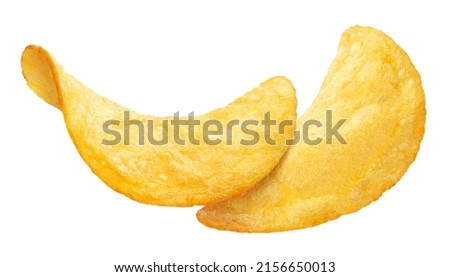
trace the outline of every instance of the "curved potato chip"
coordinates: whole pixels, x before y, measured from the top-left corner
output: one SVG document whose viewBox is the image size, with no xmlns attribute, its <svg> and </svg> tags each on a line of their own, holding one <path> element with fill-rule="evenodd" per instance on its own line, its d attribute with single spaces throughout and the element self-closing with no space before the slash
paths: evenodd
<svg viewBox="0 0 450 277">
<path fill-rule="evenodd" d="M 49 104 L 61 109 L 70 135 L 81 156 L 96 175 L 114 190 L 140 202 L 161 205 L 187 206 L 211 203 L 236 195 L 250 188 L 268 174 L 277 164 L 287 148 L 285 141 L 292 137 L 295 128 L 296 108 L 295 90 L 290 81 L 283 77 L 275 77 L 270 79 L 225 107 L 194 118 L 200 123 L 189 130 L 192 125 L 181 125 L 181 121 L 191 120 L 187 118 L 179 118 L 178 135 L 169 117 L 157 117 L 141 115 L 98 95 L 63 70 L 47 51 L 40 47 L 31 45 L 24 50 L 21 62 L 23 73 L 29 87 Z M 284 126 L 283 131 L 272 127 L 269 134 L 275 145 L 261 139 L 252 145 L 243 145 L 242 140 L 250 141 L 249 133 L 263 138 L 267 127 L 260 124 L 251 128 L 247 125 L 247 132 L 227 124 L 231 122 L 250 120 L 263 120 L 268 111 L 275 121 L 291 120 L 291 125 Z M 207 126 L 216 136 L 204 139 L 204 130 Z M 141 129 L 145 130 L 150 122 L 154 125 L 145 138 Z M 150 132 L 155 142 L 144 143 Z M 216 128 L 226 128 L 227 133 L 218 134 Z M 232 129 L 231 139 L 227 136 Z M 212 123 L 205 127 L 206 122 Z"/>
<path fill-rule="evenodd" d="M 425 100 L 420 77 L 406 53 L 389 37 L 382 32 L 369 27 L 355 26 L 344 32 L 338 50 L 337 56 L 331 66 L 318 95 L 309 109 L 297 122 L 298 130 L 312 122 L 312 127 L 308 129 L 308 136 L 314 143 L 301 143 L 291 147 L 271 174 L 253 188 L 236 198 L 217 203 L 203 208 L 197 214 L 199 221 L 208 226 L 220 229 L 247 232 L 269 232 L 289 230 L 314 226 L 358 210 L 379 198 L 382 193 L 394 185 L 406 171 L 415 158 L 424 132 L 425 114 Z M 341 119 L 346 120 L 338 131 L 344 141 L 329 136 Z M 326 122 L 327 128 L 319 128 L 318 122 Z M 314 145 L 317 139 L 323 139 L 320 144 Z M 327 110 L 332 112 L 332 118 L 328 116 Z M 325 142 L 332 138 L 332 144 Z"/>
</svg>

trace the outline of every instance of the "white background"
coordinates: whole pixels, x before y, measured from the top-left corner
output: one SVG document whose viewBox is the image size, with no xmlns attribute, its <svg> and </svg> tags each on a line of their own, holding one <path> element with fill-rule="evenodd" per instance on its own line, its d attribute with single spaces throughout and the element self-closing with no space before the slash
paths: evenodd
<svg viewBox="0 0 450 277">
<path fill-rule="evenodd" d="M 0 5 L 0 95 L 1 130 L 0 143 L 0 276 L 115 276 L 113 264 L 182 263 L 233 263 L 254 265 L 259 261 L 335 261 L 337 270 L 331 276 L 425 276 L 448 276 L 449 244 L 449 115 L 449 10 L 445 5 L 432 2 L 414 3 L 410 1 L 308 1 L 156 1 L 108 1 L 92 3 L 55 1 L 3 1 Z M 166 208 L 140 204 L 112 191 L 95 176 L 80 158 L 68 135 L 60 111 L 46 104 L 27 88 L 20 69 L 21 52 L 27 44 L 40 44 L 50 51 L 66 70 L 102 95 L 140 112 L 166 116 L 180 110 L 184 115 L 193 110 L 199 114 L 224 105 L 273 75 L 285 75 L 295 84 L 299 101 L 298 114 L 302 113 L 314 98 L 335 54 L 341 33 L 354 24 L 373 26 L 385 32 L 407 51 L 422 76 L 428 110 L 425 136 L 417 158 L 401 181 L 374 203 L 358 212 L 313 228 L 274 234 L 239 234 L 206 228 L 196 221 L 195 214 L 198 208 Z"/>
</svg>

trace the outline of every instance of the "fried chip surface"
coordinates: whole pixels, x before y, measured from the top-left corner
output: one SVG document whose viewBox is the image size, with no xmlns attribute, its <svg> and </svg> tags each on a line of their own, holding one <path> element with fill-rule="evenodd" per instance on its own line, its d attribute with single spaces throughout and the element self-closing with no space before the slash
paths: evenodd
<svg viewBox="0 0 450 277">
<path fill-rule="evenodd" d="M 296 101 L 295 90 L 290 81 L 283 77 L 273 77 L 227 106 L 194 118 L 201 123 L 195 126 L 194 134 L 200 145 L 191 144 L 188 138 L 188 126 L 180 126 L 180 137 L 185 141 L 185 145 L 174 142 L 173 127 L 169 122 L 167 131 L 168 143 L 164 145 L 147 144 L 139 144 L 139 128 L 135 126 L 129 127 L 130 143 L 126 146 L 123 141 L 114 145 L 104 145 L 103 141 L 112 137 L 103 130 L 103 124 L 109 120 L 117 120 L 121 123 L 114 128 L 124 138 L 123 118 L 125 111 L 129 111 L 129 119 L 141 121 L 146 128 L 149 121 L 154 122 L 154 139 L 163 138 L 163 121 L 170 118 L 141 115 L 100 96 L 67 73 L 62 68 L 44 48 L 32 45 L 24 50 L 21 62 L 23 74 L 29 87 L 46 102 L 60 109 L 63 113 L 67 129 L 80 155 L 98 177 L 114 190 L 140 202 L 159 205 L 188 206 L 212 203 L 238 194 L 252 187 L 273 169 L 287 149 L 285 141 L 293 136 L 296 116 Z M 243 145 L 240 139 L 249 139 L 247 135 L 237 128 L 233 129 L 231 145 L 226 145 L 226 135 L 215 136 L 223 142 L 214 146 L 202 139 L 202 126 L 208 120 L 217 120 L 225 126 L 230 120 L 263 120 L 267 111 L 275 121 L 291 120 L 293 124 L 281 131 L 277 128 L 271 128 L 270 136 L 277 142 L 273 145 L 261 139 L 254 146 Z M 259 134 L 260 138 L 264 138 L 264 127 L 260 124 L 254 128 L 250 128 Z"/>
<path fill-rule="evenodd" d="M 420 76 L 407 55 L 392 39 L 380 31 L 369 27 L 355 26 L 344 32 L 341 39 L 336 57 L 330 68 L 319 93 L 312 105 L 297 122 L 297 129 L 302 131 L 301 127 L 309 120 L 317 120 L 325 124 L 326 110 L 332 111 L 333 125 L 340 119 L 346 119 L 339 132 L 347 143 L 342 144 L 334 138 L 331 144 L 325 143 L 325 128 L 309 128 L 309 138 L 323 138 L 322 144 L 308 145 L 303 141 L 291 147 L 271 174 L 252 189 L 235 198 L 204 207 L 197 214 L 198 220 L 205 225 L 219 229 L 246 232 L 270 232 L 290 230 L 314 226 L 358 210 L 376 200 L 387 190 L 397 183 L 415 158 L 424 133 L 425 115 L 425 99 Z"/>
</svg>

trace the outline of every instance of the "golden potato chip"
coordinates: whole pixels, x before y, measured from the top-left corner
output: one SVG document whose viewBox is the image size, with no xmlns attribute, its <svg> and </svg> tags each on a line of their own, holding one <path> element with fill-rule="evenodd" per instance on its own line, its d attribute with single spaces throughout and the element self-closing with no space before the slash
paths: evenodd
<svg viewBox="0 0 450 277">
<path fill-rule="evenodd" d="M 140 202 L 161 205 L 185 206 L 206 204 L 234 196 L 250 188 L 268 174 L 277 164 L 287 148 L 285 141 L 294 135 L 296 112 L 296 101 L 295 90 L 290 81 L 283 77 L 275 77 L 270 79 L 225 107 L 201 116 L 183 117 L 156 117 L 139 114 L 98 95 L 63 70 L 47 51 L 38 46 L 28 46 L 24 51 L 21 63 L 24 76 L 30 88 L 48 103 L 60 109 L 63 113 L 68 131 L 81 156 L 96 175 L 114 190 Z M 260 122 L 268 116 L 278 122 L 291 120 L 291 124 L 278 128 L 268 128 Z M 264 135 L 270 135 L 271 140 L 263 140 Z"/>
<path fill-rule="evenodd" d="M 382 32 L 369 27 L 355 26 L 344 32 L 338 50 L 337 56 L 331 66 L 318 95 L 309 109 L 297 122 L 297 130 L 308 136 L 297 144 L 291 147 L 271 174 L 250 190 L 235 198 L 207 206 L 198 212 L 197 217 L 205 225 L 219 229 L 246 232 L 269 232 L 289 230 L 314 226 L 358 210 L 376 200 L 401 178 L 415 158 L 424 132 L 425 114 L 425 100 L 420 77 L 406 53 L 389 37 Z"/>
</svg>

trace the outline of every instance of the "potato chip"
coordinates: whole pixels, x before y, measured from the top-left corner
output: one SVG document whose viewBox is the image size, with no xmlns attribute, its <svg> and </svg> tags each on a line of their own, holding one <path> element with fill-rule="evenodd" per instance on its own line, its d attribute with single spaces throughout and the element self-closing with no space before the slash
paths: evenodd
<svg viewBox="0 0 450 277">
<path fill-rule="evenodd" d="M 285 141 L 292 137 L 295 128 L 296 102 L 295 90 L 290 81 L 283 77 L 275 77 L 270 79 L 228 105 L 201 116 L 177 118 L 177 124 L 173 120 L 177 117 L 156 117 L 139 114 L 98 95 L 63 70 L 47 51 L 38 46 L 28 46 L 24 51 L 21 62 L 24 76 L 30 88 L 48 103 L 60 109 L 63 113 L 68 131 L 81 156 L 96 175 L 114 190 L 140 202 L 159 205 L 187 206 L 212 203 L 238 194 L 252 187 L 273 169 L 287 149 Z M 291 121 L 283 128 L 266 128 L 260 121 L 265 120 L 267 114 L 276 122 Z M 197 121 L 198 125 L 178 125 L 189 120 Z M 272 141 L 260 139 L 269 134 Z M 205 137 L 205 131 L 214 135 Z M 242 127 L 235 127 L 239 121 Z M 244 122 L 254 123 L 244 126 Z"/>
<path fill-rule="evenodd" d="M 308 126 L 308 141 L 303 140 L 290 148 L 272 173 L 252 189 L 235 198 L 207 206 L 198 212 L 197 217 L 205 225 L 219 229 L 246 232 L 271 232 L 289 230 L 314 226 L 358 210 L 376 200 L 388 189 L 398 182 L 415 158 L 424 133 L 425 115 L 425 100 L 420 76 L 407 55 L 393 40 L 382 32 L 369 27 L 354 26 L 343 33 L 337 55 L 331 66 L 318 95 L 309 109 L 297 122 L 297 129 L 304 132 L 304 126 Z M 343 119 L 339 130 L 332 129 Z M 328 128 L 319 128 L 318 122 L 322 124 Z M 327 133 L 331 128 L 334 133 Z M 341 137 L 337 137 L 337 131 Z"/>
</svg>

